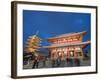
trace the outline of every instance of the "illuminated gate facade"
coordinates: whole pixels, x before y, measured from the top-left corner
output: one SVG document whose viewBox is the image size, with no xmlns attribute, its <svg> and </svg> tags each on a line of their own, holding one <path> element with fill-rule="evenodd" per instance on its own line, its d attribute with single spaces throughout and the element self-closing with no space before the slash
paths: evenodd
<svg viewBox="0 0 100 80">
<path fill-rule="evenodd" d="M 83 42 L 83 38 L 86 33 L 86 31 L 82 31 L 84 32 L 80 32 L 74 33 L 64 34 L 47 39 L 49 40 L 47 41 L 51 43 L 51 45 L 47 46 L 44 47 L 47 48 L 50 50 L 51 59 L 57 59 L 59 57 L 63 60 L 67 58 L 78 58 L 82 59 L 83 57 L 83 48 L 85 48 L 89 43 L 90 45 L 90 41 Z"/>
</svg>

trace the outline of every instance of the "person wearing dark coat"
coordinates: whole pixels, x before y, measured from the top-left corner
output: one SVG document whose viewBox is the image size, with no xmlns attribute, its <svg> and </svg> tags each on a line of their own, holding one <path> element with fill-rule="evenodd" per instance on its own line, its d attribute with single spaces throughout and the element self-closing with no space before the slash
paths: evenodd
<svg viewBox="0 0 100 80">
<path fill-rule="evenodd" d="M 39 62 L 39 57 L 37 56 L 35 56 L 34 61 L 33 67 L 31 68 L 38 68 Z"/>
</svg>

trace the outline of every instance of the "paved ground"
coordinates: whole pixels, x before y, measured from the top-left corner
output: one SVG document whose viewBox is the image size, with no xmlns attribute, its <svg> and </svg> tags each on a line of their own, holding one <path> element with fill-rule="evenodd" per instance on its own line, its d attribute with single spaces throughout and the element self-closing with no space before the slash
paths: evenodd
<svg viewBox="0 0 100 80">
<path fill-rule="evenodd" d="M 38 68 L 52 68 L 52 63 L 50 59 L 48 59 L 47 61 L 46 59 L 45 66 L 43 65 L 43 61 L 39 62 L 39 64 Z M 58 66 L 61 67 L 73 67 L 77 66 L 75 63 L 75 61 L 74 63 L 72 59 L 72 62 L 68 62 L 66 61 L 60 62 L 62 63 Z M 29 60 L 27 64 L 22 67 L 25 69 L 32 69 L 32 67 L 34 63 L 33 59 L 32 61 L 31 59 L 30 62 Z M 88 59 L 86 60 L 80 60 L 80 66 L 90 66 L 90 60 Z M 55 67 L 57 67 L 56 65 Z"/>
</svg>

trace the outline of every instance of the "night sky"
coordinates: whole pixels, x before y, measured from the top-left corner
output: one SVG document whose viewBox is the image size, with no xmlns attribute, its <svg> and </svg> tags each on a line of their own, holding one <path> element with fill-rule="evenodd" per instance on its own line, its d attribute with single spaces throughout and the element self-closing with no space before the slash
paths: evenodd
<svg viewBox="0 0 100 80">
<path fill-rule="evenodd" d="M 87 31 L 87 33 L 84 37 L 83 41 L 91 40 L 90 39 L 90 32 L 91 28 L 90 30 L 91 24 L 90 26 L 91 22 L 90 23 L 91 19 L 91 14 L 87 13 L 80 13 L 76 12 L 78 13 L 66 12 L 59 12 L 43 11 L 39 11 L 27 10 L 23 10 L 23 43 L 25 48 L 25 44 L 29 36 L 36 34 L 37 31 L 39 31 L 38 36 L 40 36 L 41 39 L 42 37 L 42 41 L 41 43 L 44 47 L 44 45 L 48 45 L 48 42 L 45 40 L 48 38 L 58 35 L 69 33 L 76 32 Z"/>
</svg>

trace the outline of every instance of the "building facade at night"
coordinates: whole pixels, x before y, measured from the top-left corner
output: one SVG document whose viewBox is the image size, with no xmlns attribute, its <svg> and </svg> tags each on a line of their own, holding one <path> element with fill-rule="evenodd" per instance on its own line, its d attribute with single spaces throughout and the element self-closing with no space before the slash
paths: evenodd
<svg viewBox="0 0 100 80">
<path fill-rule="evenodd" d="M 44 46 L 44 48 L 48 48 L 50 52 L 50 56 L 52 60 L 55 60 L 59 58 L 60 56 L 61 60 L 70 59 L 70 58 L 73 59 L 83 59 L 83 53 L 84 55 L 83 50 L 83 49 L 87 47 L 86 46 L 90 44 L 90 41 L 83 42 L 84 35 L 86 34 L 86 31 L 84 31 L 82 32 L 72 33 L 64 34 L 53 37 L 47 39 L 49 43 L 52 43 L 48 46 Z"/>
</svg>

